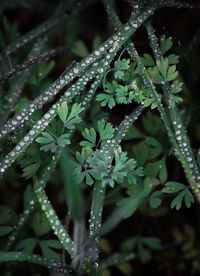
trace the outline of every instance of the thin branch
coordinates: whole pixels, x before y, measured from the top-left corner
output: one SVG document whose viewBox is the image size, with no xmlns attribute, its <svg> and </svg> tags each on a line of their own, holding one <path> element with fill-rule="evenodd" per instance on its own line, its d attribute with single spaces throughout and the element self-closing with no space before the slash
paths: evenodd
<svg viewBox="0 0 200 276">
<path fill-rule="evenodd" d="M 65 51 L 69 48 L 68 47 L 60 46 L 59 47 L 52 49 L 51 49 L 40 54 L 41 55 L 31 57 L 21 64 L 16 66 L 15 68 L 8 72 L 5 76 L 0 79 L 0 85 L 4 84 L 4 83 L 10 79 L 11 79 L 22 73 L 24 70 L 29 69 L 34 65 L 42 62 L 47 61 L 52 58 L 64 51 Z"/>
</svg>

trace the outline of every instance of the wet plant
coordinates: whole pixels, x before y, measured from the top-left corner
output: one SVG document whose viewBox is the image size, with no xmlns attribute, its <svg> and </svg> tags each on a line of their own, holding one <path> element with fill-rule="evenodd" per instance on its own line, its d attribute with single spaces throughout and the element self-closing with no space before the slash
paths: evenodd
<svg viewBox="0 0 200 276">
<path fill-rule="evenodd" d="M 32 263 L 31 270 L 40 274 L 55 271 L 67 275 L 106 275 L 110 266 L 119 266 L 134 259 L 139 259 L 144 263 L 150 260 L 153 254 L 166 248 L 159 237 L 143 233 L 146 217 L 165 215 L 169 208 L 161 206 L 166 203 L 172 209 L 180 210 L 182 206 L 190 208 L 193 203 L 200 204 L 200 151 L 191 142 L 186 130 L 197 107 L 185 105 L 185 76 L 181 69 L 184 64 L 174 47 L 172 38 L 165 33 L 158 37 L 152 23 L 157 10 L 168 7 L 190 9 L 199 9 L 200 5 L 176 1 L 127 1 L 132 14 L 126 23 L 122 25 L 112 2 L 108 0 L 99 1 L 107 13 L 114 30 L 112 35 L 103 43 L 99 36 L 94 37 L 90 50 L 72 29 L 76 26 L 80 14 L 94 6 L 97 1 L 61 1 L 48 20 L 24 35 L 20 35 L 16 22 L 11 22 L 4 16 L 2 20 L 0 36 L 1 57 L 0 94 L 0 141 L 1 145 L 0 170 L 2 194 L 9 189 L 13 190 L 10 197 L 0 207 L 0 259 L 2 275 L 15 275 L 16 269 L 15 262 Z M 104 254 L 105 239 L 106 235 L 121 225 L 136 212 L 140 213 L 142 219 L 137 233 L 121 241 L 119 252 L 108 255 Z M 133 36 L 140 28 L 144 28 L 149 41 L 150 53 L 137 54 Z M 186 179 L 183 183 L 170 172 L 167 165 L 169 157 L 181 164 Z M 66 67 L 56 80 L 52 81 L 56 63 L 52 59 L 67 52 Z M 199 35 L 198 30 L 183 57 L 187 60 L 192 49 L 198 45 Z M 54 45 L 59 32 L 64 32 L 66 37 L 65 45 Z M 126 109 L 130 111 L 114 120 L 112 111 L 118 108 Z M 13 1 L 5 1 L 11 3 L 2 6 L 2 13 L 12 5 Z M 104 217 L 102 212 L 108 209 L 112 211 Z M 20 5 L 24 6 L 24 1 L 16 1 Z M 138 120 L 142 124 L 138 128 Z"/>
</svg>

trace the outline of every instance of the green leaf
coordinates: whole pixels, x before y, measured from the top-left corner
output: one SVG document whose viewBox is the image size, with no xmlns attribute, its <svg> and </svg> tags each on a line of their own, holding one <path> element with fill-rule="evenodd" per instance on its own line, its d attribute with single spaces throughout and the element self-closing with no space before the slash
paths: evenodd
<svg viewBox="0 0 200 276">
<path fill-rule="evenodd" d="M 94 182 L 94 181 L 90 175 L 91 174 L 86 174 L 86 181 L 87 185 L 91 186 Z"/>
<path fill-rule="evenodd" d="M 144 246 L 154 250 L 158 250 L 162 248 L 162 247 L 161 243 L 159 239 L 154 237 L 145 237 L 138 235 L 136 236 L 128 239 L 123 242 L 121 246 L 122 250 L 128 253 L 135 252 L 138 250 L 137 255 L 141 258 L 142 262 L 145 262 L 149 260 L 151 256 L 149 250 L 145 249 Z"/>
<path fill-rule="evenodd" d="M 0 225 L 5 224 L 5 223 L 10 225 L 14 225 L 15 224 L 17 220 L 17 216 L 14 210 L 10 207 L 6 205 L 0 205 Z"/>
<path fill-rule="evenodd" d="M 38 236 L 42 236 L 42 235 L 47 233 L 51 230 L 51 226 L 48 221 L 44 212 L 40 211 L 38 211 L 34 213 L 31 220 L 31 225 L 37 237 Z"/>
<path fill-rule="evenodd" d="M 145 116 L 142 117 L 142 122 L 144 127 L 149 134 L 153 136 L 159 132 L 161 127 L 162 122 L 160 118 L 158 116 L 154 115 L 153 114 L 152 112 L 148 110 Z"/>
<path fill-rule="evenodd" d="M 104 106 L 108 105 L 108 106 L 111 110 L 115 105 L 115 100 L 113 96 L 114 95 L 104 94 L 100 93 L 102 94 L 98 94 L 96 98 L 97 101 L 100 101 L 102 106 Z"/>
<path fill-rule="evenodd" d="M 39 64 L 34 67 L 31 75 L 29 81 L 30 84 L 38 86 L 40 89 L 44 83 L 45 85 L 44 80 L 42 83 L 41 81 L 48 75 L 55 65 L 55 63 L 54 61 L 50 61 L 49 63 L 44 62 Z"/>
<path fill-rule="evenodd" d="M 129 217 L 138 209 L 141 204 L 145 202 L 151 190 L 149 187 L 144 187 L 144 189 L 138 192 L 137 195 L 122 199 L 116 204 L 118 205 L 110 216 L 102 226 L 102 228 L 100 232 L 101 235 L 104 235 L 109 232 L 113 229 L 124 219 Z"/>
<path fill-rule="evenodd" d="M 71 134 L 65 134 L 61 135 L 58 139 L 57 137 L 57 142 L 59 146 L 63 147 L 70 144 L 71 143 L 69 139 L 68 139 L 70 135 Z"/>
<path fill-rule="evenodd" d="M 27 179 L 28 179 L 32 177 L 35 175 L 39 168 L 41 163 L 39 162 L 35 163 L 34 163 L 24 168 L 23 167 L 23 172 L 22 176 Z"/>
<path fill-rule="evenodd" d="M 13 229 L 12 227 L 8 226 L 0 226 L 0 237 L 4 236 L 11 232 Z"/>
<path fill-rule="evenodd" d="M 138 249 L 138 254 L 142 262 L 142 263 L 146 263 L 147 262 L 151 259 L 151 255 L 149 251 L 150 250 L 145 249 L 141 244 L 139 244 Z"/>
<path fill-rule="evenodd" d="M 142 167 L 139 167 L 133 170 L 134 171 L 129 171 L 127 177 L 128 183 L 131 184 L 137 184 L 138 180 L 138 177 L 144 176 L 144 172 Z"/>
<path fill-rule="evenodd" d="M 78 56 L 82 58 L 84 58 L 88 56 L 89 54 L 88 50 L 84 42 L 80 40 L 78 40 L 74 45 L 72 48 L 72 53 L 73 53 Z"/>
<path fill-rule="evenodd" d="M 179 56 L 174 54 L 169 54 L 171 55 L 168 55 L 167 59 L 168 57 L 168 61 L 170 65 L 173 64 L 177 64 L 179 61 Z"/>
<path fill-rule="evenodd" d="M 124 251 L 128 253 L 131 253 L 136 246 L 137 244 L 137 239 L 138 237 L 136 236 L 131 238 L 130 238 L 122 242 L 121 246 L 120 246 L 123 252 Z"/>
<path fill-rule="evenodd" d="M 153 177 L 145 177 L 144 182 L 143 181 L 144 185 L 151 187 L 154 187 L 160 184 L 159 180 L 157 178 Z"/>
<path fill-rule="evenodd" d="M 185 204 L 187 208 L 190 208 L 192 203 L 194 202 L 194 199 L 192 193 L 188 190 L 190 189 L 186 188 L 178 194 L 173 200 L 171 204 L 171 208 L 177 207 L 176 208 L 176 210 L 179 210 L 181 207 L 183 199 L 184 199 Z"/>
<path fill-rule="evenodd" d="M 42 132 L 41 135 L 42 133 L 43 137 L 39 137 L 36 139 L 36 143 L 37 142 L 41 144 L 45 144 L 50 143 L 54 141 L 54 138 L 51 136 L 52 135 L 47 132 Z"/>
<path fill-rule="evenodd" d="M 94 171 L 98 172 L 104 176 L 107 176 L 107 171 L 106 156 L 105 152 L 102 152 L 98 150 L 94 152 L 92 156 L 89 156 L 91 157 L 87 159 L 87 162 Z"/>
<path fill-rule="evenodd" d="M 101 44 L 101 40 L 100 36 L 95 36 L 92 43 L 92 49 L 93 51 L 100 47 Z"/>
<path fill-rule="evenodd" d="M 41 78 L 44 78 L 51 72 L 55 65 L 55 61 L 51 61 L 48 63 L 43 63 L 45 68 L 41 71 L 43 71 L 41 76 L 41 74 L 40 73 Z"/>
<path fill-rule="evenodd" d="M 99 121 L 98 121 L 97 125 L 100 136 L 100 139 L 101 141 L 105 139 L 111 139 L 113 137 L 114 133 L 114 129 L 110 123 L 106 123 L 104 119 L 103 119 Z"/>
<path fill-rule="evenodd" d="M 124 178 L 125 177 L 131 172 L 135 169 L 137 163 L 136 160 L 132 159 L 128 159 L 126 155 L 128 154 L 123 152 L 119 154 L 116 150 L 115 155 L 115 161 L 113 166 L 109 169 L 109 173 L 108 173 L 106 152 L 96 151 L 87 161 L 92 169 L 96 172 L 99 172 L 101 176 L 101 184 L 103 187 L 108 184 L 112 187 L 113 187 L 115 182 L 120 183 L 122 183 Z M 129 177 L 131 177 L 130 174 Z"/>
<path fill-rule="evenodd" d="M 105 85 L 105 92 L 108 94 L 102 94 L 102 93 L 98 95 L 97 96 L 97 101 L 100 101 L 102 106 L 104 106 L 109 105 L 107 106 L 111 109 L 114 105 L 115 107 L 115 100 L 116 90 L 118 87 L 119 86 L 117 82 L 116 81 L 112 81 L 112 83 L 106 82 Z"/>
<path fill-rule="evenodd" d="M 27 253 L 32 253 L 36 245 L 37 241 L 35 238 L 29 238 L 25 239 L 21 241 L 17 244 L 16 249 L 19 250 L 21 249 Z"/>
<path fill-rule="evenodd" d="M 28 206 L 29 208 L 29 204 L 31 200 L 33 194 L 33 190 L 31 184 L 29 184 L 25 189 L 24 193 L 23 206 L 25 211 Z"/>
<path fill-rule="evenodd" d="M 40 148 L 41 151 L 45 151 L 46 152 L 50 150 L 52 153 L 56 152 L 57 148 L 56 144 L 54 142 L 49 144 L 48 144 L 41 147 Z"/>
<path fill-rule="evenodd" d="M 181 208 L 183 197 L 184 199 L 185 191 L 183 191 L 179 193 L 173 200 L 171 204 L 171 208 L 177 207 L 176 208 L 176 210 L 179 210 Z"/>
<path fill-rule="evenodd" d="M 123 217 L 124 219 L 130 217 L 137 209 L 145 200 L 148 195 L 150 191 L 150 189 L 149 187 L 145 187 L 144 190 L 143 190 L 135 196 L 131 197 L 125 198 L 119 201 L 117 205 L 123 209 Z"/>
<path fill-rule="evenodd" d="M 160 250 L 162 247 L 160 239 L 153 237 L 142 237 L 142 240 L 144 244 L 148 246 L 148 247 L 153 249 L 156 250 Z"/>
<path fill-rule="evenodd" d="M 171 91 L 174 95 L 175 94 L 181 91 L 182 89 L 183 83 L 178 81 L 177 79 L 176 82 L 175 80 L 171 86 Z"/>
<path fill-rule="evenodd" d="M 165 158 L 164 158 L 159 162 L 160 164 L 159 168 L 160 166 L 159 177 L 160 181 L 163 185 L 166 181 L 167 179 L 167 170 L 166 165 Z"/>
<path fill-rule="evenodd" d="M 58 114 L 62 122 L 65 123 L 67 115 L 68 115 L 68 107 L 66 102 L 64 102 L 61 104 L 62 105 L 58 107 Z"/>
<path fill-rule="evenodd" d="M 79 104 L 75 103 L 76 104 L 73 104 L 71 111 L 65 122 L 65 127 L 70 129 L 74 129 L 75 128 L 75 124 L 79 123 L 81 120 L 81 118 L 77 115 L 82 112 L 84 108 Z"/>
<path fill-rule="evenodd" d="M 182 190 L 186 188 L 186 186 L 178 182 L 167 182 L 166 184 L 165 182 L 165 186 L 162 190 L 162 192 L 167 193 L 174 193 Z"/>
<path fill-rule="evenodd" d="M 147 107 L 151 105 L 154 101 L 154 99 L 152 98 L 146 98 L 144 101 L 144 107 Z"/>
<path fill-rule="evenodd" d="M 125 58 L 121 60 L 120 59 L 116 61 L 115 60 L 114 66 L 117 71 L 120 70 L 128 70 L 130 62 L 130 59 L 125 59 Z"/>
<path fill-rule="evenodd" d="M 82 136 L 89 141 L 84 141 L 80 142 L 80 145 L 85 147 L 89 147 L 91 148 L 95 147 L 96 143 L 96 133 L 95 129 L 91 127 L 90 129 L 84 128 L 86 129 L 82 132 Z"/>
<path fill-rule="evenodd" d="M 185 189 L 185 194 L 184 201 L 187 208 L 190 208 L 192 203 L 194 203 L 194 198 L 191 192 L 187 189 L 186 191 Z"/>
<path fill-rule="evenodd" d="M 123 71 L 117 71 L 114 73 L 115 79 L 121 79 L 124 75 Z"/>
<path fill-rule="evenodd" d="M 83 111 L 84 108 L 80 106 L 82 105 L 80 104 L 74 103 L 76 104 L 73 104 L 70 114 L 68 118 L 68 120 L 70 120 L 74 117 L 78 115 L 79 113 Z"/>
<path fill-rule="evenodd" d="M 166 79 L 168 82 L 173 80 L 174 79 L 178 76 L 178 71 L 176 71 L 176 66 L 174 65 L 172 66 L 170 66 L 167 73 L 167 78 Z"/>
<path fill-rule="evenodd" d="M 167 75 L 168 65 L 169 67 L 168 59 L 166 58 L 164 59 L 163 57 L 161 60 L 157 60 L 156 63 L 157 66 L 159 70 L 162 74 L 164 79 L 167 79 Z"/>
<path fill-rule="evenodd" d="M 141 60 L 144 66 L 149 66 L 154 67 L 155 66 L 155 62 L 154 59 L 148 54 L 146 53 L 145 52 L 144 57 L 140 57 Z"/>
<path fill-rule="evenodd" d="M 158 69 L 156 65 L 155 67 L 151 68 L 153 67 L 149 67 L 148 66 L 147 71 L 153 83 L 159 84 L 162 83 L 163 79 L 163 78 L 160 74 Z"/>
<path fill-rule="evenodd" d="M 149 159 L 155 158 L 156 157 L 163 152 L 163 148 L 162 144 L 159 143 L 155 138 L 148 136 L 144 138 L 147 143 L 148 147 L 148 155 Z"/>
<path fill-rule="evenodd" d="M 61 249 L 62 247 L 61 243 L 59 241 L 55 240 L 40 240 L 39 243 L 40 246 L 42 251 L 43 256 L 50 259 L 55 259 L 53 260 L 59 261 L 61 257 L 61 255 L 51 249 L 52 248 L 57 249 Z"/>
<path fill-rule="evenodd" d="M 92 149 L 94 146 L 91 142 L 85 141 L 83 141 L 79 143 L 82 147 L 88 147 Z"/>
<path fill-rule="evenodd" d="M 176 96 L 171 96 L 171 97 L 169 101 L 170 106 L 174 108 L 176 104 L 177 103 L 181 102 L 184 100 L 180 97 Z"/>
<path fill-rule="evenodd" d="M 134 156 L 138 163 L 138 165 L 143 166 L 148 158 L 148 149 L 147 144 L 143 141 L 138 144 L 133 146 L 132 148 L 134 155 Z"/>
<path fill-rule="evenodd" d="M 171 37 L 167 38 L 166 39 L 166 35 L 162 35 L 160 39 L 160 46 L 162 54 L 163 55 L 171 48 L 173 44 L 172 41 Z"/>
<path fill-rule="evenodd" d="M 150 203 L 151 208 L 155 208 L 159 207 L 162 201 L 160 198 L 160 197 L 162 194 L 162 192 L 158 191 L 156 191 L 152 193 L 149 200 L 149 205 Z"/>
<path fill-rule="evenodd" d="M 5 223 L 10 219 L 12 215 L 10 211 L 9 207 L 2 205 L 0 207 L 0 224 L 4 224 Z"/>
<path fill-rule="evenodd" d="M 123 136 L 123 140 L 128 140 L 140 138 L 144 138 L 144 134 L 141 134 L 143 133 L 139 131 L 136 127 L 132 126 L 131 126 L 125 136 L 124 138 Z"/>
</svg>

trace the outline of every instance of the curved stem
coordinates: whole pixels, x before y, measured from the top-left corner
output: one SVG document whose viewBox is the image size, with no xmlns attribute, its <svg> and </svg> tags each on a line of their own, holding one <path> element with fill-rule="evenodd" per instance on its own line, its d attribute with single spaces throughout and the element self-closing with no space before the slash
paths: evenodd
<svg viewBox="0 0 200 276">
<path fill-rule="evenodd" d="M 15 251 L 13 252 L 0 252 L 0 263 L 9 262 L 14 261 L 14 262 L 18 261 L 22 262 L 29 262 L 35 264 L 40 265 L 48 269 L 49 270 L 58 272 L 63 273 L 65 273 L 65 276 L 74 271 L 71 268 L 66 265 L 63 265 L 62 263 L 43 257 L 39 255 L 22 252 Z"/>
</svg>

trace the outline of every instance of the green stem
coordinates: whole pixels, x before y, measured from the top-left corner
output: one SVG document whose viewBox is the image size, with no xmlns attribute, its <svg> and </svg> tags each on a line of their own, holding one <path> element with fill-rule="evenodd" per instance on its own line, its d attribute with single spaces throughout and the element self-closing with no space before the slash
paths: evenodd
<svg viewBox="0 0 200 276">
<path fill-rule="evenodd" d="M 135 254 L 134 253 L 131 253 L 127 254 L 116 256 L 111 257 L 101 262 L 99 266 L 100 268 L 101 269 L 108 268 L 108 267 L 117 265 L 123 263 L 127 262 L 135 258 Z"/>
<path fill-rule="evenodd" d="M 39 203 L 40 203 L 42 211 L 44 211 L 45 214 L 53 230 L 55 235 L 56 235 L 60 242 L 72 258 L 73 255 L 73 242 L 70 237 L 66 230 L 60 221 L 60 220 L 54 210 L 45 192 L 43 187 L 40 186 L 38 181 L 36 180 L 35 179 L 34 188 L 35 192 Z"/>
<path fill-rule="evenodd" d="M 102 216 L 106 187 L 102 187 L 101 182 L 97 181 L 96 181 L 94 186 L 92 198 L 91 210 L 90 215 L 89 236 L 89 240 L 93 241 L 89 244 L 88 252 L 88 257 L 90 261 L 94 262 L 98 260 L 99 250 L 99 237 L 97 234 L 100 228 L 101 224 Z"/>
<path fill-rule="evenodd" d="M 59 262 L 57 262 L 54 260 L 48 259 L 39 255 L 22 252 L 16 252 L 18 251 L 14 252 L 0 252 L 0 263 L 8 262 L 12 261 L 17 262 L 15 261 L 25 262 L 29 262 L 35 264 L 40 265 L 48 269 L 49 270 L 62 273 L 65 273 L 65 276 L 74 271 L 71 268 Z"/>
</svg>

